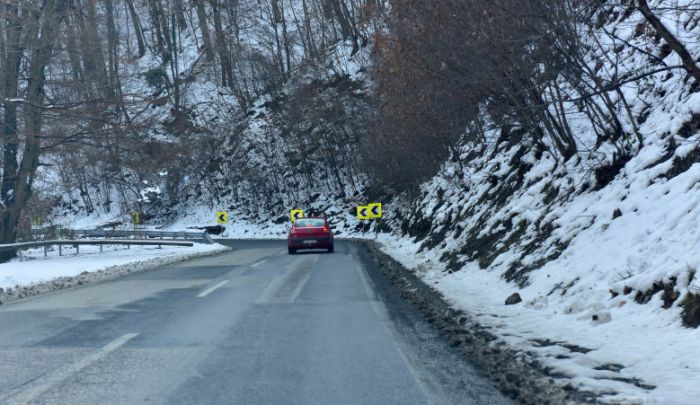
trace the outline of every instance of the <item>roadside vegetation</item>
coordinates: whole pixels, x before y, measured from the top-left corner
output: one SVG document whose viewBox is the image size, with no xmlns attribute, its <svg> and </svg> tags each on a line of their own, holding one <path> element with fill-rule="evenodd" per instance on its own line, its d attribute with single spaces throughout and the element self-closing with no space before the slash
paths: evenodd
<svg viewBox="0 0 700 405">
<path fill-rule="evenodd" d="M 246 218 L 283 221 L 287 206 L 318 203 L 326 207 L 352 206 L 358 200 L 383 198 L 401 213 L 393 228 L 426 239 L 426 248 L 438 247 L 447 234 L 454 230 L 471 241 L 444 258 L 453 270 L 472 258 L 487 266 L 534 223 L 501 218 L 500 230 L 485 238 L 477 228 L 467 229 L 459 222 L 478 213 L 474 206 L 440 224 L 420 212 L 426 194 L 419 187 L 451 166 L 450 187 L 465 195 L 486 181 L 493 189 L 475 200 L 495 213 L 515 191 L 529 184 L 528 173 L 539 162 L 553 162 L 548 175 L 560 183 L 546 185 L 545 204 L 556 204 L 574 194 L 604 188 L 649 141 L 666 143 L 658 163 L 671 158 L 677 173 L 688 169 L 698 154 L 676 155 L 678 136 L 692 137 L 700 126 L 694 115 L 674 133 L 653 134 L 641 129 L 672 83 L 686 99 L 698 90 L 698 69 L 689 35 L 697 30 L 699 15 L 692 2 L 602 1 L 543 0 L 511 1 L 452 0 L 439 2 L 363 0 L 177 0 L 107 0 L 95 1 L 51 0 L 41 7 L 35 2 L 7 2 L 0 10 L 0 61 L 4 78 L 0 94 L 3 135 L 0 242 L 12 242 L 32 226 L 33 219 L 64 215 L 100 214 L 126 224 L 130 211 L 140 211 L 155 224 L 175 219 L 181 208 L 201 204 L 241 210 Z M 534 252 L 555 230 L 553 221 L 535 221 L 538 236 L 529 241 L 527 251 Z M 515 264 L 508 277 L 526 283 L 521 275 L 543 263 Z M 497 166 L 487 179 L 469 178 L 491 162 Z M 545 260 L 554 259 L 568 244 L 563 239 Z"/>
</svg>

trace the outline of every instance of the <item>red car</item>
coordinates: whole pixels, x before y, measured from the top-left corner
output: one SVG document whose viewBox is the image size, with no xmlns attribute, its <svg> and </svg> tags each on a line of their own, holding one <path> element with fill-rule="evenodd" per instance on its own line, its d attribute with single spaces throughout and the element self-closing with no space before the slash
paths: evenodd
<svg viewBox="0 0 700 405">
<path fill-rule="evenodd" d="M 318 217 L 309 217 L 296 220 L 293 224 L 288 235 L 288 250 L 289 254 L 295 254 L 297 250 L 308 249 L 326 249 L 331 254 L 334 250 L 333 234 L 326 218 Z"/>
</svg>

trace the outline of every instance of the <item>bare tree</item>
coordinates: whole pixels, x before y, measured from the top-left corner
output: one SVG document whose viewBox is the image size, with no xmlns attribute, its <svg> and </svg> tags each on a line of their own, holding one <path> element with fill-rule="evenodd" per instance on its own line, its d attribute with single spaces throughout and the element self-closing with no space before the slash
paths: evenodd
<svg viewBox="0 0 700 405">
<path fill-rule="evenodd" d="M 681 60 L 684 67 L 695 79 L 695 80 L 700 82 L 700 68 L 697 64 L 695 59 L 681 42 L 663 23 L 659 18 L 652 10 L 646 0 L 636 0 L 637 8 L 649 23 L 679 57 Z"/>
<path fill-rule="evenodd" d="M 45 69 L 49 65 L 64 15 L 65 0 L 48 0 L 41 9 L 25 4 L 22 10 L 10 5 L 7 16 L 9 20 L 7 37 L 12 41 L 7 43 L 9 76 L 5 78 L 5 90 L 3 94 L 24 97 L 20 100 L 7 96 L 3 102 L 5 108 L 4 153 L 3 157 L 2 188 L 0 206 L 0 243 L 14 242 L 17 234 L 17 226 L 23 210 L 31 195 L 41 152 L 41 136 L 42 132 L 45 76 Z M 23 95 L 18 94 L 18 83 L 22 52 L 26 46 L 33 50 L 27 68 L 28 72 L 26 88 Z M 24 127 L 20 129 L 16 123 L 17 102 L 21 102 L 24 114 Z M 10 254 L 2 253 L 0 260 L 6 260 Z M 26 32 L 21 33 L 21 25 L 26 25 Z M 8 121 L 8 111 L 11 119 Z"/>
</svg>

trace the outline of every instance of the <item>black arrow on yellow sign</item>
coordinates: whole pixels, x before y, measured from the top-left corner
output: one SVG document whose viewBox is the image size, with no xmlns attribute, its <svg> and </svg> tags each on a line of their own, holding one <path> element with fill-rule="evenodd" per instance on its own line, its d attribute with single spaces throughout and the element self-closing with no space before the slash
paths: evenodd
<svg viewBox="0 0 700 405">
<path fill-rule="evenodd" d="M 299 209 L 294 209 L 290 211 L 290 215 L 292 222 L 294 222 L 299 219 L 303 218 L 304 216 L 303 210 Z"/>
<path fill-rule="evenodd" d="M 221 225 L 223 225 L 227 224 L 229 219 L 229 216 L 228 212 L 224 211 L 220 211 L 216 213 L 216 222 Z"/>
<path fill-rule="evenodd" d="M 372 214 L 376 216 L 379 215 L 379 206 L 375 205 L 373 205 L 370 210 Z"/>
<path fill-rule="evenodd" d="M 360 215 L 364 217 L 367 217 L 368 215 L 367 211 L 369 210 L 366 208 L 362 208 L 360 211 Z"/>
</svg>

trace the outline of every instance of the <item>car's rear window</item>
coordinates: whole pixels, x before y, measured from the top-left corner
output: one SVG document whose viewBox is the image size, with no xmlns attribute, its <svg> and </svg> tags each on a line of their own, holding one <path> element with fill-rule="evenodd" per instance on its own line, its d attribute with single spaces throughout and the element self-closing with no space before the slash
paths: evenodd
<svg viewBox="0 0 700 405">
<path fill-rule="evenodd" d="M 298 227 L 323 227 L 325 224 L 325 220 L 321 219 L 315 219 L 308 218 L 304 219 L 299 219 L 295 222 L 295 226 Z"/>
</svg>

